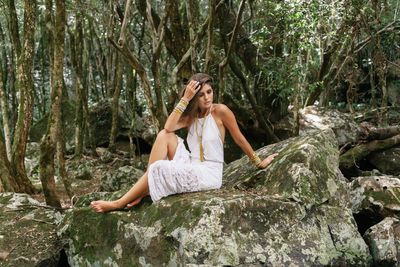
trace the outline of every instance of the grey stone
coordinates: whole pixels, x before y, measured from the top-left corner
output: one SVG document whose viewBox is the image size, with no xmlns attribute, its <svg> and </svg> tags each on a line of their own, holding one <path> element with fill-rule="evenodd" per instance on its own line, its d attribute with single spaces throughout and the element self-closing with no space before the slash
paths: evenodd
<svg viewBox="0 0 400 267">
<path fill-rule="evenodd" d="M 367 212 L 379 214 L 381 217 L 385 217 L 394 215 L 400 211 L 400 179 L 393 176 L 368 176 L 364 177 L 356 177 L 350 184 L 351 189 L 350 194 L 350 202 L 352 207 L 353 213 Z"/>
<path fill-rule="evenodd" d="M 396 175 L 400 175 L 400 147 L 394 147 L 392 148 L 378 152 L 374 152 L 369 155 L 367 159 L 373 166 L 383 173 L 387 174 Z"/>
<path fill-rule="evenodd" d="M 99 190 L 102 191 L 113 192 L 121 189 L 124 187 L 129 187 L 133 186 L 144 173 L 142 170 L 135 168 L 131 166 L 122 166 L 115 171 L 108 173 L 101 178 L 100 186 Z"/>
<path fill-rule="evenodd" d="M 1 224 L 0 231 L 0 253 L 6 257 L 0 260 L 0 266 L 56 266 L 60 257 L 60 252 L 63 248 L 61 243 L 56 233 L 56 228 L 59 222 L 62 220 L 63 216 L 60 212 L 40 207 L 41 204 L 26 194 L 12 193 L 2 193 L 0 196 L 0 220 Z"/>
<path fill-rule="evenodd" d="M 367 266 L 373 262 L 368 247 L 357 230 L 350 206 L 345 179 L 338 170 L 338 155 L 336 139 L 331 129 L 304 137 L 299 137 L 263 148 L 259 152 L 262 157 L 273 152 L 281 153 L 267 169 L 258 170 L 244 158 L 230 164 L 224 172 L 224 183 L 222 189 L 169 196 L 153 204 L 148 196 L 138 206 L 128 209 L 99 214 L 89 207 L 91 201 L 97 199 L 115 199 L 123 195 L 127 189 L 111 193 L 92 193 L 81 198 L 76 205 L 76 209 L 67 213 L 57 232 L 64 242 L 70 266 L 96 266 L 109 265 L 128 266 L 133 265 L 162 266 L 202 265 L 213 266 L 259 265 L 276 266 L 335 265 L 346 266 L 352 265 Z"/>
<path fill-rule="evenodd" d="M 358 136 L 360 132 L 359 128 L 356 122 L 352 119 L 351 115 L 341 112 L 337 110 L 329 109 L 321 107 L 313 106 L 307 106 L 307 107 L 299 111 L 300 115 L 300 134 L 303 135 L 316 130 L 332 129 L 334 132 L 339 146 L 343 145 L 347 143 L 356 141 Z"/>
<path fill-rule="evenodd" d="M 397 218 L 388 217 L 384 219 L 384 220 L 368 229 L 364 235 L 364 238 L 369 246 L 376 266 L 398 266 L 400 261 L 400 222 Z"/>
</svg>

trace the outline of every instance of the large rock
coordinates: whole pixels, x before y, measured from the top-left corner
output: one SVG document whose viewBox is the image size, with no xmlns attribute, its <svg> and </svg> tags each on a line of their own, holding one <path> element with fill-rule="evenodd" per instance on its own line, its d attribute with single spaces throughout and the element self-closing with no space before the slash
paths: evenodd
<svg viewBox="0 0 400 267">
<path fill-rule="evenodd" d="M 337 110 L 314 106 L 308 106 L 299 111 L 300 115 L 300 134 L 307 134 L 315 129 L 322 130 L 330 128 L 334 131 L 337 141 L 339 146 L 343 145 L 349 142 L 353 142 L 357 140 L 357 137 L 360 132 L 359 128 L 357 124 L 351 117 L 351 115 L 341 112 Z"/>
<path fill-rule="evenodd" d="M 384 220 L 368 229 L 364 235 L 364 239 L 365 239 L 369 246 L 374 260 L 375 266 L 399 266 L 400 260 L 400 222 L 397 218 L 388 217 L 384 219 Z"/>
<path fill-rule="evenodd" d="M 388 174 L 396 175 L 400 175 L 400 147 L 395 147 L 382 151 L 378 152 L 374 152 L 369 155 L 367 159 L 373 166 L 383 173 Z"/>
<path fill-rule="evenodd" d="M 393 217 L 400 213 L 400 179 L 393 176 L 366 176 L 364 177 L 356 177 L 350 184 L 351 189 L 350 194 L 350 201 L 354 215 L 358 223 L 360 232 L 363 233 L 371 226 L 376 224 L 386 217 Z"/>
<path fill-rule="evenodd" d="M 92 265 L 90 266 L 113 265 L 125 266 L 138 265 L 160 266 L 164 264 L 173 266 L 190 264 L 221 265 L 266 265 L 270 266 L 309 265 L 370 265 L 372 260 L 367 246 L 358 231 L 348 201 L 345 182 L 338 169 L 338 155 L 337 146 L 333 132 L 329 130 L 307 137 L 298 137 L 264 148 L 259 151 L 262 156 L 275 152 L 281 153 L 266 170 L 258 170 L 244 158 L 233 163 L 224 171 L 224 184 L 222 189 L 170 196 L 152 204 L 148 197 L 139 205 L 130 210 L 115 211 L 104 214 L 97 214 L 88 206 L 91 200 L 100 198 L 114 199 L 124 194 L 125 190 L 112 193 L 93 193 L 80 199 L 74 211 L 68 213 L 60 226 L 58 234 L 62 237 L 71 266 Z"/>
<path fill-rule="evenodd" d="M 89 118 L 92 129 L 93 137 L 95 145 L 98 146 L 108 144 L 109 140 L 112 122 L 112 99 L 105 99 L 89 107 Z M 75 116 L 75 105 L 73 101 L 64 101 L 62 106 L 63 110 L 64 133 L 68 150 L 74 146 Z M 140 144 L 147 152 L 148 148 L 153 141 L 156 134 L 154 127 L 148 118 L 142 118 L 136 114 L 135 119 L 135 128 Z M 122 101 L 119 106 L 118 117 L 118 137 L 128 140 L 128 133 L 131 122 L 131 117 L 126 103 Z M 30 141 L 36 142 L 40 142 L 40 140 L 47 130 L 48 114 L 46 115 L 36 122 L 31 128 L 29 136 L 30 136 Z"/>
<path fill-rule="evenodd" d="M 377 212 L 383 217 L 393 216 L 400 211 L 400 179 L 393 176 L 370 176 L 368 177 L 356 177 L 351 183 L 350 201 L 352 206 L 353 213 L 357 213 L 368 210 L 372 212 Z"/>
<path fill-rule="evenodd" d="M 41 204 L 26 194 L 8 193 L 2 193 L 0 197 L 0 266 L 57 266 L 60 256 L 60 252 L 63 248 L 56 233 L 57 224 L 62 220 L 62 215 L 56 211 L 39 207 Z"/>
<path fill-rule="evenodd" d="M 110 192 L 117 191 L 125 187 L 129 187 L 133 186 L 144 173 L 143 171 L 138 169 L 131 166 L 122 166 L 115 171 L 108 173 L 102 177 L 99 190 L 104 191 Z"/>
</svg>

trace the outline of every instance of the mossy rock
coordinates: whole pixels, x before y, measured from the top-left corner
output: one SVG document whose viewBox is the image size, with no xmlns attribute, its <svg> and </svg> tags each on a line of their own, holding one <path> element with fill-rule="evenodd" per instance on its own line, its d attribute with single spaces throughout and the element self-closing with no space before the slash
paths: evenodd
<svg viewBox="0 0 400 267">
<path fill-rule="evenodd" d="M 89 108 L 89 119 L 92 130 L 94 142 L 96 146 L 107 144 L 109 141 L 112 122 L 112 99 L 104 99 Z M 75 123 L 75 102 L 70 100 L 66 101 L 63 101 L 62 108 L 63 112 L 64 132 L 65 137 L 68 147 L 72 147 L 74 145 Z M 40 142 L 42 136 L 46 133 L 48 121 L 48 113 L 39 120 L 31 127 L 30 134 L 30 141 L 35 142 Z M 119 130 L 119 134 L 126 135 L 130 126 L 130 121 L 125 107 L 122 102 L 119 107 L 119 115 L 118 120 Z"/>
<path fill-rule="evenodd" d="M 364 238 L 368 244 L 370 248 L 374 261 L 375 266 L 398 266 L 400 261 L 400 222 L 397 218 L 387 217 L 377 224 L 368 229 L 364 235 Z"/>
<path fill-rule="evenodd" d="M 75 102 L 71 100 L 64 100 L 62 103 L 62 119 L 64 123 L 64 133 L 67 143 L 71 143 L 73 139 L 75 126 Z M 30 129 L 29 138 L 29 142 L 40 142 L 42 137 L 47 132 L 48 123 L 49 111 L 46 115 L 41 118 L 35 123 L 34 123 Z"/>
<path fill-rule="evenodd" d="M 307 135 L 311 132 L 317 130 L 321 130 L 332 129 L 334 133 L 339 146 L 341 146 L 349 142 L 355 142 L 360 132 L 360 130 L 357 124 L 354 120 L 351 115 L 339 111 L 334 109 L 329 109 L 324 107 L 312 106 L 308 106 L 299 111 L 300 115 L 300 135 L 307 134 Z"/>
<path fill-rule="evenodd" d="M 129 187 L 133 186 L 144 173 L 142 170 L 135 168 L 131 166 L 123 166 L 110 173 L 108 173 L 101 178 L 100 186 L 99 191 L 106 191 L 110 192 L 117 191 L 125 187 Z"/>
<path fill-rule="evenodd" d="M 338 168 L 338 152 L 336 140 L 332 130 L 328 130 L 316 132 L 310 135 L 291 138 L 283 141 L 263 148 L 257 151 L 262 159 L 273 153 L 279 153 L 270 166 L 262 170 L 258 170 L 246 156 L 232 163 L 224 170 L 223 181 L 224 187 L 242 190 L 251 190 L 257 193 L 276 197 L 284 201 L 295 201 L 301 203 L 307 208 L 327 202 L 333 205 L 339 205 L 344 206 L 348 205 L 348 187 L 345 179 Z"/>
<path fill-rule="evenodd" d="M 324 205 L 309 211 L 296 202 L 285 202 L 265 196 L 255 196 L 249 193 L 226 190 L 218 190 L 171 196 L 155 203 L 148 198 L 137 207 L 130 210 L 115 211 L 104 214 L 98 214 L 89 207 L 83 207 L 67 214 L 59 232 L 66 244 L 68 259 L 71 266 L 91 265 L 96 266 L 111 264 L 123 266 L 150 264 L 150 266 L 197 264 L 233 266 L 243 264 L 287 265 L 294 264 L 298 266 L 311 265 L 355 265 L 364 266 L 369 264 L 371 260 L 367 247 L 358 232 L 350 210 Z M 100 196 L 93 194 L 80 203 L 86 205 L 92 200 Z"/>
<path fill-rule="evenodd" d="M 367 158 L 370 164 L 371 164 L 376 168 L 383 173 L 387 174 L 396 175 L 400 175 L 400 147 L 394 147 L 392 148 L 378 152 L 374 152 L 370 154 Z"/>
<path fill-rule="evenodd" d="M 4 193 L 0 195 L 0 219 L 1 223 L 0 232 L 0 253 L 3 257 L 0 260 L 0 266 L 57 266 L 60 257 L 60 253 L 63 248 L 59 239 L 56 233 L 57 224 L 62 220 L 62 214 L 56 211 L 39 207 L 40 203 L 29 196 L 25 194 L 9 193 Z"/>
<path fill-rule="evenodd" d="M 228 166 L 224 173 L 224 184 L 222 189 L 169 196 L 153 204 L 148 196 L 136 207 L 102 214 L 96 213 L 89 205 L 92 200 L 101 199 L 109 200 L 120 198 L 128 189 L 111 193 L 99 192 L 84 196 L 75 204 L 76 209 L 68 213 L 59 227 L 58 233 L 63 241 L 70 266 L 90 265 L 95 266 L 111 265 L 120 266 L 133 266 L 137 265 L 156 266 L 182 266 L 191 264 L 195 265 L 220 266 L 254 265 L 283 266 L 331 265 L 340 266 L 371 266 L 372 260 L 367 246 L 359 233 L 349 205 L 343 176 L 338 175 L 338 155 L 335 138 L 332 131 L 328 130 L 309 137 L 298 138 L 263 148 L 260 152 L 261 156 L 273 152 L 281 152 L 277 159 L 265 170 L 258 171 L 244 158 Z M 299 166 L 293 169 L 289 165 Z M 307 173 L 307 177 L 301 177 Z"/>
<path fill-rule="evenodd" d="M 393 216 L 400 214 L 400 179 L 394 176 L 371 176 L 367 177 L 358 177 L 353 180 L 350 185 L 351 187 L 350 198 L 353 211 L 356 214 L 362 212 L 371 214 L 377 213 L 381 218 Z"/>
</svg>

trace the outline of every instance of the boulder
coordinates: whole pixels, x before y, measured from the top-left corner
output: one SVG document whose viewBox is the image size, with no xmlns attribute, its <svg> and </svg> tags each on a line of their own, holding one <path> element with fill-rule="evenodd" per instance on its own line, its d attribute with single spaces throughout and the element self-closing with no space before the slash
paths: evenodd
<svg viewBox="0 0 400 267">
<path fill-rule="evenodd" d="M 400 262 L 400 220 L 390 217 L 384 218 L 384 220 L 368 229 L 364 235 L 364 238 L 369 246 L 373 257 L 375 266 L 398 266 Z"/>
<path fill-rule="evenodd" d="M 369 210 L 374 212 L 378 212 L 384 217 L 390 216 L 394 215 L 400 211 L 400 179 L 393 176 L 368 176 L 364 177 L 358 177 L 353 180 L 350 185 L 351 189 L 350 194 L 350 202 L 352 206 L 353 213 L 358 213 L 364 210 Z"/>
<path fill-rule="evenodd" d="M 378 223 L 386 217 L 396 216 L 400 210 L 400 179 L 393 176 L 367 176 L 363 177 L 356 177 L 350 184 L 351 189 L 350 194 L 350 201 L 354 215 L 358 223 L 360 232 L 363 233 L 370 227 Z"/>
<path fill-rule="evenodd" d="M 89 118 L 93 134 L 94 142 L 97 146 L 108 144 L 112 122 L 112 99 L 105 99 L 89 107 Z M 64 101 L 62 105 L 63 113 L 64 131 L 67 148 L 69 151 L 74 145 L 75 117 L 75 103 L 72 101 Z M 135 118 L 135 125 L 140 144 L 146 148 L 151 145 L 156 134 L 153 126 L 150 120 L 136 115 Z M 127 139 L 131 121 L 131 117 L 126 103 L 122 101 L 119 106 L 118 128 L 118 137 Z M 35 123 L 31 128 L 29 137 L 31 142 L 39 142 L 47 130 L 48 114 Z"/>
<path fill-rule="evenodd" d="M 299 111 L 300 115 L 300 134 L 303 135 L 315 130 L 315 129 L 322 130 L 330 128 L 334 131 L 339 147 L 347 143 L 357 141 L 357 136 L 361 133 L 357 124 L 352 118 L 350 114 L 343 113 L 337 110 L 314 106 L 308 106 Z"/>
<path fill-rule="evenodd" d="M 127 189 L 111 193 L 92 193 L 81 198 L 73 211 L 68 212 L 59 227 L 58 233 L 63 241 L 70 266 L 91 265 L 95 266 L 110 265 L 118 266 L 143 265 L 149 266 L 172 265 L 257 265 L 278 266 L 301 265 L 370 265 L 372 260 L 367 246 L 359 233 L 348 201 L 349 197 L 346 193 L 347 184 L 338 170 L 338 153 L 336 139 L 331 129 L 306 137 L 298 137 L 263 148 L 258 152 L 263 156 L 275 152 L 281 153 L 267 169 L 258 170 L 244 158 L 232 163 L 224 170 L 224 180 L 222 189 L 169 196 L 153 204 L 148 196 L 138 205 L 133 208 L 99 214 L 89 207 L 90 201 L 97 199 L 115 199 L 124 194 Z"/>
<path fill-rule="evenodd" d="M 387 174 L 396 175 L 400 175 L 400 147 L 394 147 L 392 148 L 378 152 L 374 152 L 370 154 L 367 158 L 369 163 L 373 165 L 376 168 L 383 173 Z"/>
<path fill-rule="evenodd" d="M 1 223 L 0 232 L 0 266 L 57 266 L 60 259 L 60 253 L 63 248 L 59 239 L 56 233 L 57 224 L 62 220 L 62 215 L 58 211 L 42 208 L 40 203 L 29 196 L 25 194 L 9 193 L 0 194 L 0 219 Z"/>
<path fill-rule="evenodd" d="M 68 150 L 73 144 L 73 139 L 75 127 L 75 102 L 70 100 L 66 100 L 62 102 L 62 119 L 64 123 L 64 127 L 63 127 L 67 149 Z M 41 118 L 35 123 L 34 123 L 30 129 L 29 136 L 29 142 L 35 142 L 40 143 L 41 139 L 46 132 L 47 131 L 48 123 L 49 111 L 46 115 Z"/>
<path fill-rule="evenodd" d="M 138 169 L 131 166 L 122 166 L 115 171 L 108 173 L 101 178 L 100 186 L 99 191 L 105 191 L 110 192 L 117 191 L 125 187 L 129 187 L 133 186 L 144 173 L 143 171 Z"/>
</svg>

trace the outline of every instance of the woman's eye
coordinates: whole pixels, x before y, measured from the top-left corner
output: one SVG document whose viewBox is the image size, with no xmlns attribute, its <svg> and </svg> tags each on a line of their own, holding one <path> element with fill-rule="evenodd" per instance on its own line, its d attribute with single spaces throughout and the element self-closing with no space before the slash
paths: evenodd
<svg viewBox="0 0 400 267">
<path fill-rule="evenodd" d="M 206 92 L 209 94 L 213 91 L 211 89 Z"/>
</svg>

